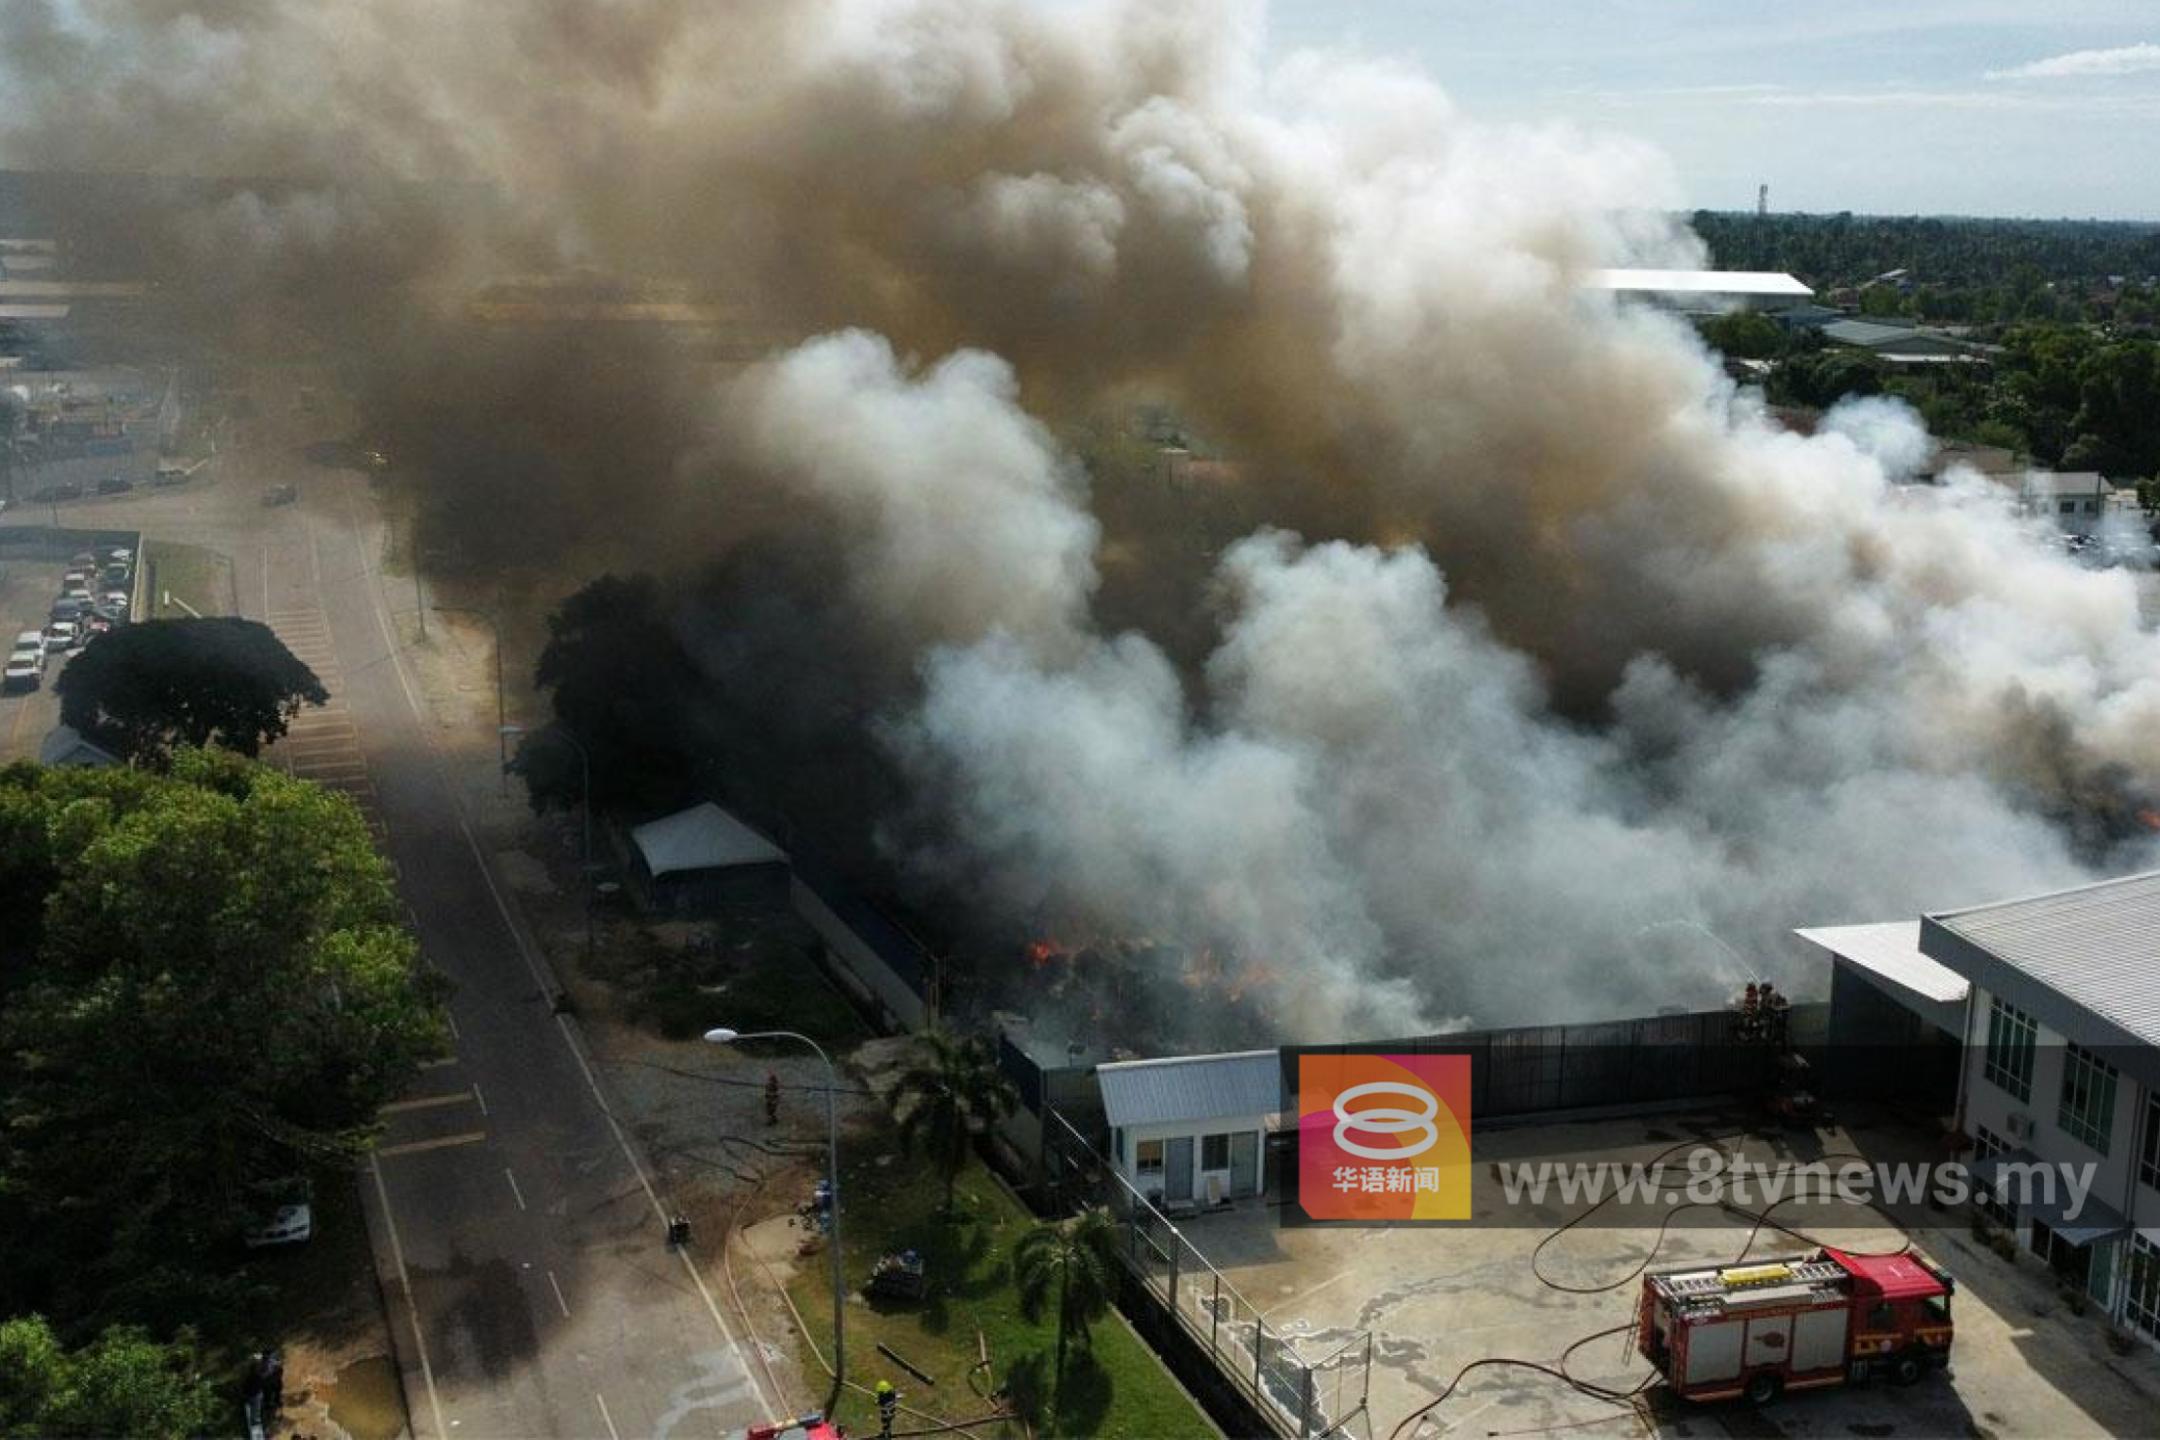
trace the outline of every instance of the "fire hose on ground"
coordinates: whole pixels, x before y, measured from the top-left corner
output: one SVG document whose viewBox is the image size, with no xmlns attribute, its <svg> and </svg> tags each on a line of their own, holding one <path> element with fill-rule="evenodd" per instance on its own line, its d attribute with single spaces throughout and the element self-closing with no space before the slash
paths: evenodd
<svg viewBox="0 0 2160 1440">
<path fill-rule="evenodd" d="M 1754 1222 L 1731 1264 L 1743 1261 L 1765 1229 L 1774 1230 L 1807 1245 L 1822 1246 L 1823 1241 L 1770 1218 L 1774 1210 L 1800 1196 L 1784 1196 L 1756 1212 L 1722 1199 L 1687 1201 L 1668 1210 L 1644 1259 L 1618 1278 L 1593 1285 L 1577 1285 L 1555 1280 L 1544 1273 L 1540 1263 L 1546 1248 L 1621 1197 L 1616 1193 L 1601 1197 L 1573 1218 L 1548 1232 L 1531 1252 L 1532 1274 L 1541 1285 L 1560 1293 L 1576 1295 L 1604 1294 L 1638 1280 L 1656 1260 L 1677 1217 L 1694 1209 L 1717 1209 Z M 1567 1358 L 1587 1344 L 1636 1329 L 1633 1320 L 1579 1338 L 1563 1350 L 1556 1364 L 1516 1357 L 1487 1356 L 1464 1365 L 1438 1394 L 1400 1420 L 1388 1436 L 1394 1440 L 1452 1396 L 1468 1375 L 1482 1368 L 1517 1368 L 1553 1377 L 1584 1396 L 1623 1407 L 1633 1407 L 1659 1378 L 1653 1373 L 1627 1389 L 1616 1389 L 1576 1378 L 1567 1371 Z M 1651 1159 L 1648 1167 L 1654 1174 L 1675 1154 L 1700 1148 L 1704 1142 L 1690 1139 L 1671 1145 Z M 1835 1160 L 1866 1160 L 1857 1151 L 1828 1152 L 1805 1164 L 1812 1166 Z M 1847 1251 L 1858 1256 L 1890 1257 L 1911 1251 L 1909 1240 L 1893 1251 Z M 1901 1230 L 1894 1216 L 1872 1199 L 1860 1202 Z M 1718 1138 L 1721 1151 L 1725 1142 L 1744 1140 L 1749 1132 L 1738 1132 Z"/>
</svg>

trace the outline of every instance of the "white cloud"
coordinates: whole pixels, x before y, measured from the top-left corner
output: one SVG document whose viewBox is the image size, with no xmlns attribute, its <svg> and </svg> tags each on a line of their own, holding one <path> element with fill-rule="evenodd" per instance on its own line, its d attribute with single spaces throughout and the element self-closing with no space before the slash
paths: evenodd
<svg viewBox="0 0 2160 1440">
<path fill-rule="evenodd" d="M 2117 76 L 2160 70 L 2160 44 L 2139 43 L 2126 46 L 2068 52 L 2009 69 L 1986 72 L 1989 79 L 2044 79 Z"/>
</svg>

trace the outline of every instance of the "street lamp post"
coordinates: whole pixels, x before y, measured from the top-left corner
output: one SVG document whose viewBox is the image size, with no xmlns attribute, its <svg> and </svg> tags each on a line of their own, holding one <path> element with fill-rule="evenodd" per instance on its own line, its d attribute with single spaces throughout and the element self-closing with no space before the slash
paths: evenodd
<svg viewBox="0 0 2160 1440">
<path fill-rule="evenodd" d="M 708 1043 L 726 1044 L 763 1039 L 791 1039 L 807 1045 L 824 1064 L 827 1071 L 828 1166 L 831 1224 L 829 1239 L 833 1311 L 834 1353 L 832 1389 L 825 1412 L 829 1417 L 836 1410 L 843 1386 L 844 1362 L 844 1310 L 845 1292 L 841 1248 L 841 1185 L 838 1164 L 836 1102 L 837 1072 L 828 1054 L 815 1040 L 798 1032 L 783 1030 L 743 1033 L 723 1027 L 708 1030 L 703 1037 Z"/>
<path fill-rule="evenodd" d="M 564 726 L 555 723 L 545 732 L 559 736 L 571 745 L 580 759 L 582 835 L 580 872 L 585 894 L 585 954 L 589 964 L 595 945 L 593 907 L 591 891 L 593 866 L 592 849 L 592 806 L 590 786 L 591 771 L 589 754 L 584 744 Z M 499 726 L 499 733 L 505 745 L 510 737 L 525 734 L 525 726 L 505 723 Z M 507 774 L 508 761 L 504 760 L 504 767 Z"/>
<path fill-rule="evenodd" d="M 503 796 L 507 796 L 507 749 L 508 729 L 503 672 L 503 652 L 502 633 L 498 617 L 491 612 L 469 607 L 448 606 L 437 604 L 433 608 L 439 612 L 470 615 L 489 624 L 493 638 L 495 694 L 497 698 L 500 777 Z"/>
</svg>

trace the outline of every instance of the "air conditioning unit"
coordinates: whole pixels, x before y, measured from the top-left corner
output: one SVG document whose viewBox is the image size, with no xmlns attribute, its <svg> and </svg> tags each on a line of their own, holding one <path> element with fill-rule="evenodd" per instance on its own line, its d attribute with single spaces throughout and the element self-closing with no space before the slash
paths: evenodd
<svg viewBox="0 0 2160 1440">
<path fill-rule="evenodd" d="M 2014 1139 L 2021 1141 L 2031 1141 L 2034 1131 L 2034 1122 L 2030 1115 L 2023 1113 L 2011 1113 L 2006 1117 L 2005 1127 L 2007 1134 Z"/>
</svg>

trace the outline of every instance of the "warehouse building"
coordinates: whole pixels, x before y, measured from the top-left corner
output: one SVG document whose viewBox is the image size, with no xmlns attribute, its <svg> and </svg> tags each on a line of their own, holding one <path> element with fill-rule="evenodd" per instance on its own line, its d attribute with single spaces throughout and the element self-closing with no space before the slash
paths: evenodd
<svg viewBox="0 0 2160 1440">
<path fill-rule="evenodd" d="M 1803 282 L 1785 273 L 1700 270 L 1603 269 L 1590 272 L 1584 279 L 1584 288 L 1647 299 L 1687 315 L 1714 315 L 1739 310 L 1757 310 L 1775 314 L 1808 304 L 1815 292 Z"/>
</svg>

